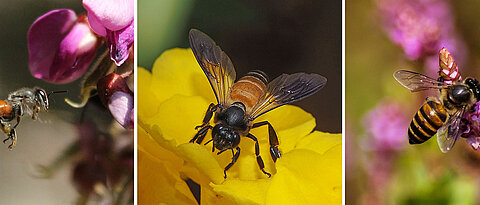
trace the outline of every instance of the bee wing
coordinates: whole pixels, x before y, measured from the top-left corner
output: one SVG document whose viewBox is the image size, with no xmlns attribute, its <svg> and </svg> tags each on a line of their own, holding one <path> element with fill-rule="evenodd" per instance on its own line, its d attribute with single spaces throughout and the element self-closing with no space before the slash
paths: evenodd
<svg viewBox="0 0 480 205">
<path fill-rule="evenodd" d="M 460 128 L 462 118 L 465 112 L 465 107 L 463 108 L 458 110 L 452 115 L 450 115 L 449 119 L 445 123 L 437 132 L 437 140 L 440 150 L 444 153 L 445 153 L 451 150 L 460 135 L 461 135 Z"/>
<path fill-rule="evenodd" d="M 393 75 L 394 77 L 400 84 L 408 89 L 413 92 L 421 91 L 431 89 L 441 89 L 446 87 L 450 85 L 443 82 L 441 82 L 422 74 L 410 71 L 404 70 L 397 70 Z"/>
<path fill-rule="evenodd" d="M 204 72 L 208 79 L 211 86 L 214 91 L 218 104 L 225 104 L 228 93 L 234 82 L 236 77 L 236 73 L 234 69 L 233 65 L 230 59 L 220 47 L 208 36 L 200 31 L 195 29 L 191 29 L 189 33 L 189 37 L 190 45 L 195 56 L 200 66 Z"/>
<path fill-rule="evenodd" d="M 283 74 L 276 78 L 267 85 L 266 91 L 264 95 L 260 99 L 253 108 L 250 114 L 252 120 L 267 112 L 280 106 L 294 102 L 305 98 L 313 94 L 323 88 L 327 81 L 326 77 L 316 74 L 296 73 L 291 75 Z"/>
</svg>

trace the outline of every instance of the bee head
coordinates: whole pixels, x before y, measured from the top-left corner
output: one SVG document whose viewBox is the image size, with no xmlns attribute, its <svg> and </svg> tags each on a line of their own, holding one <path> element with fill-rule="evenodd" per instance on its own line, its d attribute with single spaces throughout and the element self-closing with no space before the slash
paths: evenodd
<svg viewBox="0 0 480 205">
<path fill-rule="evenodd" d="M 237 147 L 240 142 L 240 136 L 236 130 L 231 126 L 220 123 L 220 124 L 215 125 L 212 131 L 213 143 L 215 147 L 217 149 L 222 151 L 228 149 L 232 149 L 236 147 Z"/>
<path fill-rule="evenodd" d="M 46 111 L 48 111 L 49 105 L 49 101 L 48 96 L 45 90 L 40 88 L 36 88 L 35 91 L 34 96 L 35 94 L 35 100 L 41 107 L 42 108 Z"/>
</svg>

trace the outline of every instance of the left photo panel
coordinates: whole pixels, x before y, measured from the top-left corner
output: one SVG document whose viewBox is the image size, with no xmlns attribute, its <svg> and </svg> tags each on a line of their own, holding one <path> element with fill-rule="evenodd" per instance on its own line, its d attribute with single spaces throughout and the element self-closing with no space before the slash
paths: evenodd
<svg viewBox="0 0 480 205">
<path fill-rule="evenodd" d="M 0 144 L 0 197 L 3 204 L 133 204 L 134 188 L 134 89 L 134 55 L 133 48 L 135 36 L 134 27 L 135 0 L 101 1 L 96 0 L 40 1 L 21 1 L 7 0 L 1 3 L 7 8 L 0 14 L 3 31 L 0 35 L 0 72 L 0 126 L 3 133 L 3 144 Z"/>
</svg>

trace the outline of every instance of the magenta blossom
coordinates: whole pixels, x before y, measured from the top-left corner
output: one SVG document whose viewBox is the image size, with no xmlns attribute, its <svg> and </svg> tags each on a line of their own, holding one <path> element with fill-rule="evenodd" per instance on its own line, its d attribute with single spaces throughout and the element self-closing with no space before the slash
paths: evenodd
<svg viewBox="0 0 480 205">
<path fill-rule="evenodd" d="M 367 113 L 368 114 L 364 117 L 365 127 L 370 138 L 368 144 L 369 148 L 378 151 L 387 151 L 391 150 L 393 151 L 401 149 L 406 145 L 407 139 L 407 130 L 409 123 L 409 119 L 406 113 L 402 107 L 395 103 L 391 102 L 385 102 L 380 104 L 375 108 Z"/>
<path fill-rule="evenodd" d="M 128 86 L 127 82 L 124 77 L 120 75 L 115 73 L 111 73 L 98 81 L 97 86 L 98 93 L 102 102 L 110 111 L 115 120 L 124 127 L 128 129 L 133 129 L 134 121 L 134 102 L 133 93 Z M 126 73 L 127 75 L 130 73 Z"/>
<path fill-rule="evenodd" d="M 464 116 L 465 121 L 464 119 L 462 122 L 461 130 L 462 134 L 461 136 L 467 138 L 466 142 L 471 145 L 474 150 L 479 151 L 480 151 L 480 102 L 477 102 L 473 107 L 471 112 L 467 112 Z"/>
<path fill-rule="evenodd" d="M 99 45 L 99 40 L 91 30 L 85 17 L 81 16 L 77 17 L 73 10 L 66 9 L 57 9 L 44 14 L 35 21 L 30 28 L 27 35 L 28 40 L 29 60 L 30 71 L 34 77 L 53 83 L 68 83 L 74 81 L 83 75 L 95 57 L 97 48 Z"/>
<path fill-rule="evenodd" d="M 83 0 L 83 4 L 88 13 L 88 17 L 90 20 L 90 25 L 94 32 L 107 38 L 107 45 L 110 50 L 111 58 L 119 67 L 129 57 L 129 47 L 134 43 L 134 0 Z"/>
<path fill-rule="evenodd" d="M 382 24 L 385 30 L 393 41 L 401 46 L 406 54 L 407 58 L 414 60 L 435 54 L 443 47 L 448 47 L 450 48 L 457 47 L 453 44 L 458 44 L 455 32 L 449 4 L 443 0 L 378 0 L 378 7 L 383 20 Z"/>
</svg>

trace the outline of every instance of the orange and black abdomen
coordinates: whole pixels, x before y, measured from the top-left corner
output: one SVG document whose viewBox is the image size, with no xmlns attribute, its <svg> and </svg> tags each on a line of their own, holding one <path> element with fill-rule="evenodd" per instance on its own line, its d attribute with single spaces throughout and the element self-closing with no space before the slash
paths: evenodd
<svg viewBox="0 0 480 205">
<path fill-rule="evenodd" d="M 408 132 L 409 140 L 409 144 L 419 144 L 424 142 L 431 138 L 444 123 L 447 119 L 448 115 L 447 111 L 444 109 L 443 105 L 434 101 L 427 101 L 419 110 L 415 115 L 413 119 L 410 124 Z"/>
<path fill-rule="evenodd" d="M 258 99 L 262 96 L 266 89 L 266 85 L 268 81 L 268 78 L 264 72 L 257 70 L 255 70 L 248 73 L 243 77 L 238 80 L 232 87 L 230 91 L 230 103 L 238 102 L 242 102 L 246 107 L 247 112 L 257 103 Z"/>
<path fill-rule="evenodd" d="M 12 111 L 12 107 L 5 101 L 4 100 L 0 100 L 0 117 L 4 117 L 10 115 Z"/>
</svg>

